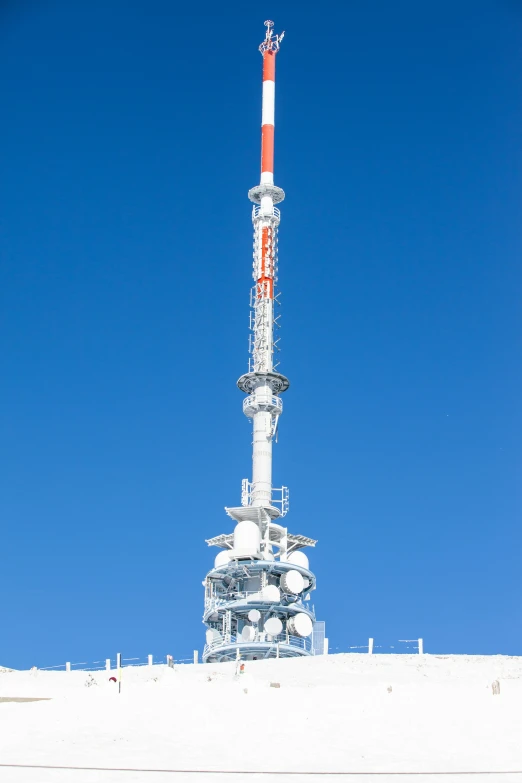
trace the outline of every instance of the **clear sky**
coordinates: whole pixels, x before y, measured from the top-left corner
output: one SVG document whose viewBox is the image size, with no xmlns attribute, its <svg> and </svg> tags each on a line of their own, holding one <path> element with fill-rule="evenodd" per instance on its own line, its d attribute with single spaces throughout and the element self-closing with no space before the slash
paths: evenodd
<svg viewBox="0 0 522 783">
<path fill-rule="evenodd" d="M 235 381 L 247 369 L 248 295 L 251 282 L 251 221 L 247 190 L 259 181 L 261 58 L 257 50 L 268 17 L 287 33 L 278 58 L 276 109 L 276 183 L 286 190 L 280 233 L 280 282 L 283 298 L 281 369 L 291 380 L 275 454 L 274 483 L 291 487 L 290 530 L 319 539 L 309 558 L 319 580 L 314 602 L 333 649 L 423 636 L 427 652 L 522 654 L 520 325 L 522 6 L 514 0 L 385 0 L 174 3 L 170 0 L 12 0 L 0 11 L 2 97 L 1 282 L 1 623 L 0 664 L 18 667 L 98 660 L 115 654 L 188 656 L 204 642 L 202 581 L 217 552 L 204 539 L 233 528 L 223 506 L 240 504 L 240 480 L 250 475 L 250 430 Z"/>
</svg>

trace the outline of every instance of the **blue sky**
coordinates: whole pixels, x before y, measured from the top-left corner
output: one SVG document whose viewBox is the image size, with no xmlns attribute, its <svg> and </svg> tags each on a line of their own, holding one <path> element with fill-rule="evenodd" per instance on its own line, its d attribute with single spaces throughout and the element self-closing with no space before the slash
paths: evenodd
<svg viewBox="0 0 522 783">
<path fill-rule="evenodd" d="M 276 109 L 276 182 L 286 190 L 280 233 L 280 284 L 283 295 L 281 370 L 291 379 L 275 457 L 274 483 L 291 487 L 290 530 L 320 539 L 310 558 L 319 581 L 314 603 L 334 649 L 424 636 L 427 652 L 522 654 L 520 486 L 520 253 L 522 9 L 511 0 L 396 0 L 195 3 L 179 6 L 166 0 L 18 1 L 2 7 L 0 64 L 3 78 L 0 328 L 2 372 L 0 503 L 2 626 L 0 663 L 19 667 L 152 653 L 183 658 L 203 644 L 201 583 L 216 554 L 203 540 L 232 528 L 222 507 L 239 504 L 241 479 L 250 475 L 250 431 L 234 381 L 246 370 L 251 251 L 250 205 L 245 192 L 258 181 L 261 59 L 257 51 L 267 17 L 287 32 L 278 61 Z"/>
</svg>

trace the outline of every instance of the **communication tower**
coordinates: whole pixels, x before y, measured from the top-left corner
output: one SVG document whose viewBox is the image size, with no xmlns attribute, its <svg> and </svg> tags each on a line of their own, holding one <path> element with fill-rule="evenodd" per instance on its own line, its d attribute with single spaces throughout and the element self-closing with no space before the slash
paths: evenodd
<svg viewBox="0 0 522 783">
<path fill-rule="evenodd" d="M 289 387 L 289 380 L 278 371 L 274 358 L 278 340 L 274 340 L 274 331 L 278 328 L 277 241 L 280 213 L 276 205 L 283 201 L 285 192 L 274 184 L 275 63 L 284 34 L 274 35 L 272 21 L 265 21 L 266 35 L 259 48 L 263 61 L 261 158 L 261 183 L 250 190 L 248 196 L 253 203 L 252 218 L 254 231 L 253 274 L 254 282 L 250 296 L 250 354 L 248 371 L 238 379 L 237 386 L 247 395 L 243 402 L 243 412 L 253 423 L 252 480 L 243 479 L 241 506 L 224 509 L 236 524 L 232 533 L 222 534 L 207 540 L 207 545 L 221 548 L 205 581 L 205 605 L 203 621 L 207 627 L 203 660 L 210 662 L 231 660 L 239 655 L 245 659 L 311 655 L 323 652 L 324 624 L 316 622 L 309 594 L 316 588 L 316 581 L 303 548 L 316 546 L 316 541 L 305 536 L 290 533 L 282 522 L 289 509 L 288 487 L 273 488 L 272 483 L 272 450 L 283 408 L 281 396 Z"/>
</svg>

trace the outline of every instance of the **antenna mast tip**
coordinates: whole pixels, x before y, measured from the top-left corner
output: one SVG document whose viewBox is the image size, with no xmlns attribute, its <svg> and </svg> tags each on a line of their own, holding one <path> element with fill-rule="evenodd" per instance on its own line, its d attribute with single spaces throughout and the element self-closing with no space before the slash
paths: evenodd
<svg viewBox="0 0 522 783">
<path fill-rule="evenodd" d="M 264 23 L 267 29 L 264 41 L 260 44 L 259 51 L 264 55 L 267 51 L 275 53 L 279 52 L 280 45 L 285 35 L 284 31 L 278 35 L 273 34 L 274 21 L 270 20 L 266 20 Z"/>
</svg>

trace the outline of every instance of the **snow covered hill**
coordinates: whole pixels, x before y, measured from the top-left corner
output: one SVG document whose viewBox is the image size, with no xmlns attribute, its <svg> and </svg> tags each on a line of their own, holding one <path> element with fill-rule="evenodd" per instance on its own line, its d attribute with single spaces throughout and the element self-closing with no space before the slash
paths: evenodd
<svg viewBox="0 0 522 783">
<path fill-rule="evenodd" d="M 347 654 L 310 658 L 246 662 L 244 675 L 236 675 L 236 664 L 138 667 L 123 669 L 121 695 L 108 672 L 0 671 L 0 783 L 116 783 L 190 781 L 290 781 L 304 783 L 320 780 L 312 772 L 452 772 L 443 776 L 393 776 L 392 781 L 497 781 L 522 783 L 522 659 L 502 656 L 361 655 Z M 328 780 L 382 781 L 389 775 L 328 776 Z M 7 764 L 110 768 L 111 771 L 2 766 Z M 139 770 L 204 770 L 199 773 L 113 771 L 121 768 Z M 239 771 L 298 772 L 303 775 L 232 774 Z M 495 772 L 488 775 L 459 775 L 458 772 Z M 41 701 L 9 701 L 13 699 L 46 699 Z M 212 775 L 210 770 L 229 771 Z"/>
</svg>

